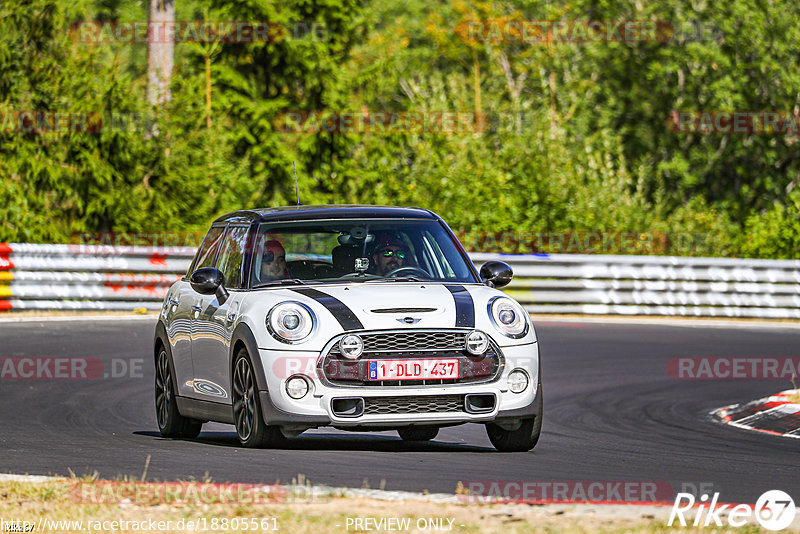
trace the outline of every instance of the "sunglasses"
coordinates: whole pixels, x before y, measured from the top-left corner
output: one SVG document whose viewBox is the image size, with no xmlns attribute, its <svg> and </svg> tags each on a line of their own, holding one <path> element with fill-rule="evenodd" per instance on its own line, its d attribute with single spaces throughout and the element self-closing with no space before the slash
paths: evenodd
<svg viewBox="0 0 800 534">
<path fill-rule="evenodd" d="M 387 258 L 390 257 L 395 256 L 401 259 L 403 259 L 406 257 L 406 253 L 404 251 L 398 250 L 397 251 L 393 250 L 386 250 L 382 252 L 382 256 Z"/>
<path fill-rule="evenodd" d="M 269 251 L 264 254 L 263 259 L 264 263 L 268 265 L 273 263 L 274 260 L 275 262 L 276 257 L 274 252 L 270 251 Z M 279 256 L 278 259 L 284 259 L 284 256 Z"/>
</svg>

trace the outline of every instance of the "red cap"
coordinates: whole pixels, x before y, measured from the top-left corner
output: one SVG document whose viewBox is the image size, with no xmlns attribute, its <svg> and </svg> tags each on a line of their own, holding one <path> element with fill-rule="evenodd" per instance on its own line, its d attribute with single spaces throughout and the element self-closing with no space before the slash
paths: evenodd
<svg viewBox="0 0 800 534">
<path fill-rule="evenodd" d="M 393 246 L 407 250 L 408 247 L 401 241 L 388 234 L 383 234 L 379 240 L 374 252 L 379 252 L 384 249 L 388 247 Z"/>
<path fill-rule="evenodd" d="M 280 254 L 285 254 L 285 250 L 283 246 L 279 241 L 275 240 L 268 240 L 264 245 L 264 252 L 273 252 L 276 256 Z"/>
</svg>

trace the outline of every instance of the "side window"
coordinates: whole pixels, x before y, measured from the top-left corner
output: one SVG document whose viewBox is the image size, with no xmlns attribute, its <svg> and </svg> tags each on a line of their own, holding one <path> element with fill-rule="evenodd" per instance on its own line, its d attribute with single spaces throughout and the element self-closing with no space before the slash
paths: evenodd
<svg viewBox="0 0 800 534">
<path fill-rule="evenodd" d="M 217 263 L 218 268 L 224 275 L 226 288 L 241 288 L 241 269 L 243 257 L 245 249 L 248 227 L 244 226 L 234 226 L 227 229 L 223 243 Z"/>
<path fill-rule="evenodd" d="M 204 267 L 210 267 L 214 266 L 214 260 L 221 243 L 224 229 L 224 225 L 211 228 L 200 246 L 187 275 L 188 276 L 197 269 Z"/>
</svg>

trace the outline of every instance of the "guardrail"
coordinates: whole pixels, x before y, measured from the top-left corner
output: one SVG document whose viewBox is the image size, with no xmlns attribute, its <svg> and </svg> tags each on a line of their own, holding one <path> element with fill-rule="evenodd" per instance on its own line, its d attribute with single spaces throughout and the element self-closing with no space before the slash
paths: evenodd
<svg viewBox="0 0 800 534">
<path fill-rule="evenodd" d="M 159 308 L 169 286 L 185 274 L 196 250 L 191 247 L 114 247 L 99 245 L 0 244 L 0 311 L 29 309 L 50 310 L 110 310 L 131 311 L 137 309 L 154 310 Z"/>
<path fill-rule="evenodd" d="M 770 260 L 652 256 L 570 255 L 526 255 L 470 254 L 476 265 L 491 260 L 507 261 L 514 270 L 515 278 L 505 290 L 533 313 L 694 316 L 719 317 L 800 318 L 800 260 Z"/>
<path fill-rule="evenodd" d="M 800 260 L 765 260 L 650 256 L 570 255 L 513 255 L 474 253 L 470 257 L 478 266 L 489 260 L 507 261 L 514 270 L 515 278 L 505 290 L 534 314 L 588 314 L 784 318 L 800 318 Z M 189 247 L 114 247 L 99 245 L 0 244 L 0 310 L 50 309 L 109 310 L 158 309 L 168 287 L 187 270 L 196 249 Z"/>
</svg>

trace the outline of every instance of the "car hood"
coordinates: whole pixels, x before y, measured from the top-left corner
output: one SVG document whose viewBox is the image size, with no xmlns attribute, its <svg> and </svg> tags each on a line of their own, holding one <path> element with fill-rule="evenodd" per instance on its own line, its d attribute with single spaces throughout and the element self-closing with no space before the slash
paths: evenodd
<svg viewBox="0 0 800 534">
<path fill-rule="evenodd" d="M 364 329 L 421 328 L 451 328 L 467 326 L 474 326 L 474 321 L 457 320 L 458 313 L 474 316 L 474 302 L 465 286 L 459 285 L 400 283 L 373 283 L 347 286 L 332 286 L 316 288 L 319 292 L 335 298 L 354 314 Z M 322 305 L 339 320 L 348 312 L 323 297 L 313 299 Z M 454 297 L 453 291 L 459 293 L 462 297 Z M 356 329 L 344 324 L 343 329 Z"/>
<path fill-rule="evenodd" d="M 506 295 L 500 291 L 480 284 L 464 284 L 384 282 L 377 283 L 301 286 L 268 291 L 273 298 L 261 302 L 264 315 L 276 302 L 291 300 L 298 301 L 309 307 L 317 317 L 316 330 L 308 340 L 293 346 L 293 350 L 320 350 L 332 338 L 346 331 L 474 328 L 486 331 L 500 346 L 535 342 L 535 333 L 520 339 L 511 339 L 499 333 L 492 323 L 488 311 L 488 303 L 495 297 Z M 273 346 L 285 349 L 286 345 L 265 337 L 263 347 Z"/>
</svg>

